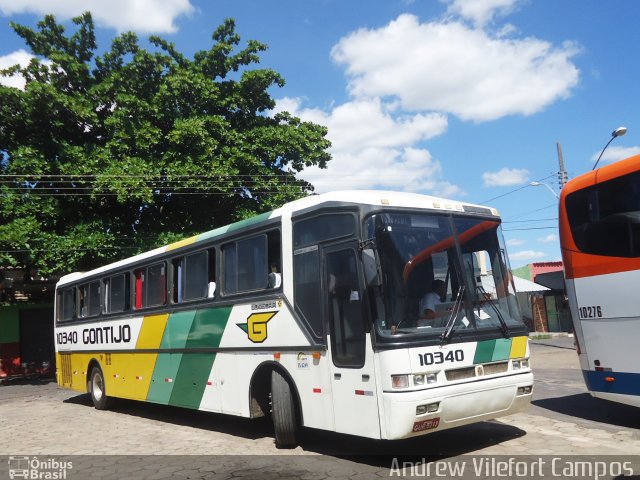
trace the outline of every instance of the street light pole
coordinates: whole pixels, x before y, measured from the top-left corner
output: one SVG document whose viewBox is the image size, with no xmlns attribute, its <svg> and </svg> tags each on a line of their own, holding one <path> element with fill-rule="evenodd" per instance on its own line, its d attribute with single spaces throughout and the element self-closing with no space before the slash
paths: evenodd
<svg viewBox="0 0 640 480">
<path fill-rule="evenodd" d="M 539 182 L 535 181 L 529 183 L 530 186 L 544 186 L 558 199 L 559 197 L 557 193 L 546 183 Z"/>
<path fill-rule="evenodd" d="M 627 133 L 627 128 L 622 126 L 621 126 L 612 132 L 612 137 L 607 143 L 602 150 L 592 170 L 594 170 L 598 164 L 604 152 L 611 142 L 616 138 L 620 136 L 622 136 Z"/>
</svg>

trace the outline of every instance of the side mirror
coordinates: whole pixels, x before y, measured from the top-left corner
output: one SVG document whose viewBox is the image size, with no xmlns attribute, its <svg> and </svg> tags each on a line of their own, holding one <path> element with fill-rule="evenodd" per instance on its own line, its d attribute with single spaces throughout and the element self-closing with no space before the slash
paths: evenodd
<svg viewBox="0 0 640 480">
<path fill-rule="evenodd" d="M 369 286 L 381 286 L 381 281 L 380 268 L 375 250 L 370 248 L 362 249 L 362 260 L 366 284 Z"/>
</svg>

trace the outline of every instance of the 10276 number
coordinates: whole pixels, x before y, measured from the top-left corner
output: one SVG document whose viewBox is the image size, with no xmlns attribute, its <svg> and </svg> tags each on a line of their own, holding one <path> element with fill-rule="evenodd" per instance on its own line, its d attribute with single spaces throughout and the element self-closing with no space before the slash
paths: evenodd
<svg viewBox="0 0 640 480">
<path fill-rule="evenodd" d="M 594 306 L 579 307 L 578 309 L 580 318 L 602 318 L 602 307 L 598 305 Z"/>
</svg>

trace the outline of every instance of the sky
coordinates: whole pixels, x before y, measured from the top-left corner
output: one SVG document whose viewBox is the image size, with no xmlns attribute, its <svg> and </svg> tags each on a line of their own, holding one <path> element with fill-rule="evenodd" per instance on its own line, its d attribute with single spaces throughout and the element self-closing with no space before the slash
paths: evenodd
<svg viewBox="0 0 640 480">
<path fill-rule="evenodd" d="M 274 69 L 284 77 L 286 86 L 272 89 L 277 111 L 287 110 L 303 119 L 327 125 L 332 157 L 327 169 L 307 168 L 299 176 L 315 185 L 317 192 L 347 189 L 382 189 L 408 191 L 492 206 L 500 211 L 512 268 L 533 262 L 561 260 L 557 231 L 558 149 L 559 142 L 569 179 L 589 171 L 616 127 L 627 126 L 627 134 L 612 141 L 602 157 L 601 166 L 640 152 L 640 97 L 638 93 L 640 34 L 640 2 L 633 0 L 303 0 L 55 0 L 0 0 L 0 69 L 31 59 L 22 40 L 10 29 L 9 22 L 32 26 L 49 12 L 73 31 L 69 19 L 90 9 L 97 27 L 98 53 L 108 49 L 113 38 L 124 31 L 136 31 L 142 40 L 155 33 L 170 41 L 186 56 L 211 47 L 211 33 L 227 18 L 233 18 L 243 42 L 257 39 L 270 47 L 261 57 L 260 67 Z M 3 83 L 21 88 L 20 78 L 0 78 Z"/>
</svg>

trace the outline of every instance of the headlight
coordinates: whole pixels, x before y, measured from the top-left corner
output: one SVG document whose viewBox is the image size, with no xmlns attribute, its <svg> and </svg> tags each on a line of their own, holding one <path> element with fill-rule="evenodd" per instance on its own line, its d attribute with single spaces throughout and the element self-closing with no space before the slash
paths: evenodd
<svg viewBox="0 0 640 480">
<path fill-rule="evenodd" d="M 409 387 L 408 375 L 404 374 L 406 375 L 393 375 L 391 376 L 392 382 L 392 388 L 398 389 L 407 388 Z"/>
<path fill-rule="evenodd" d="M 516 360 L 512 361 L 512 366 L 513 370 L 519 370 L 521 367 L 521 362 L 519 360 Z"/>
<path fill-rule="evenodd" d="M 424 385 L 425 381 L 425 375 L 423 374 L 413 375 L 413 381 L 414 385 L 418 386 L 420 385 Z"/>
</svg>

